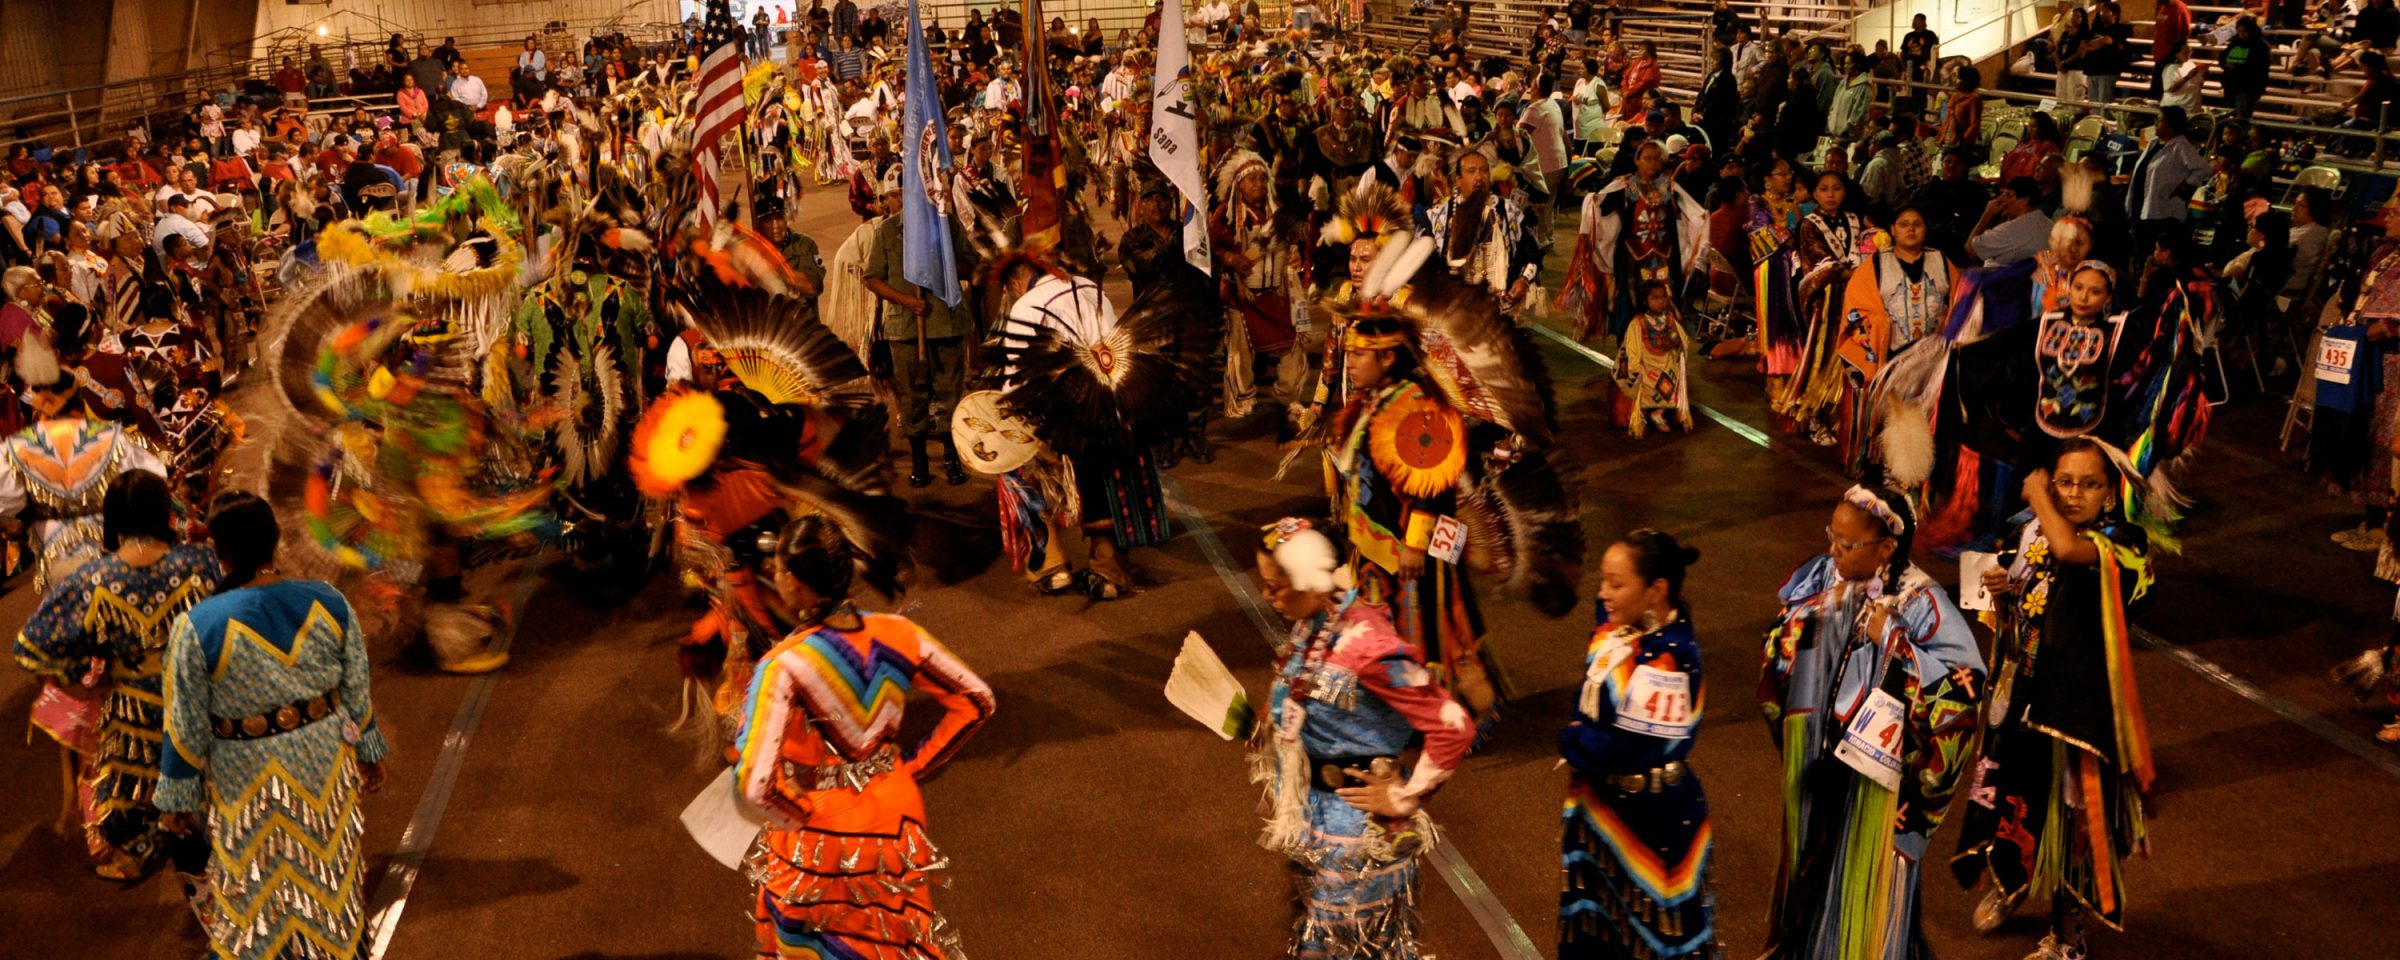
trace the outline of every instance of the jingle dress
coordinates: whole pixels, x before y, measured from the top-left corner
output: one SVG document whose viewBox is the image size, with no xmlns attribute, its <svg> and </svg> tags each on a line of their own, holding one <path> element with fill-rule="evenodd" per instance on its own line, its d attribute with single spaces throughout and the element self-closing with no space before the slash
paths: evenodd
<svg viewBox="0 0 2400 960">
<path fill-rule="evenodd" d="M 1985 673 L 1974 636 L 1944 590 L 1920 569 L 1909 566 L 1895 589 L 1882 579 L 1844 584 L 1830 555 L 1820 555 L 1800 566 L 1778 592 L 1784 608 L 1766 638 L 1760 695 L 1770 730 L 1782 754 L 1783 842 L 1769 926 L 1769 957 L 1903 960 L 1921 955 L 1918 888 L 1925 847 L 1944 817 L 1976 728 L 1975 707 Z M 1854 727 L 1862 737 L 1887 735 L 1882 767 L 1862 757 L 1867 773 L 1835 750 Z M 1881 635 L 1874 634 L 1870 612 L 1878 605 L 1887 609 Z"/>
<path fill-rule="evenodd" d="M 76 568 L 101 553 L 100 505 L 115 477 L 132 469 L 167 475 L 164 464 L 134 433 L 117 424 L 79 416 L 44 419 L 0 441 L 0 517 L 16 517 L 27 522 L 28 541 L 41 560 L 37 588 L 64 581 Z"/>
<path fill-rule="evenodd" d="M 1559 958 L 1565 959 L 1637 957 L 1719 957 L 1713 922 L 1710 821 L 1703 787 L 1686 763 L 1704 704 L 1703 676 L 1696 637 L 1687 617 L 1650 628 L 1599 626 L 1591 640 L 1575 719 L 1559 734 L 1559 751 L 1573 771 L 1565 797 Z"/>
<path fill-rule="evenodd" d="M 1795 240 L 1794 263 L 1799 272 L 1794 290 L 1797 318 L 1786 326 L 1802 336 L 1791 381 L 1775 402 L 1776 412 L 1805 427 L 1812 424 L 1838 400 L 1842 384 L 1836 350 L 1842 329 L 1844 293 L 1850 277 L 1864 255 L 1875 253 L 1871 227 L 1857 214 L 1844 211 L 1828 214 L 1821 210 L 1803 218 Z"/>
<path fill-rule="evenodd" d="M 2134 671 L 2126 604 L 2143 597 L 2152 581 L 2147 535 L 2139 525 L 2105 521 L 2081 533 L 2099 549 L 2098 563 L 2089 567 L 2060 562 L 2036 520 L 2027 520 L 2002 558 L 2018 587 L 2008 598 L 1995 643 L 1997 661 L 1983 738 L 1964 810 L 1960 848 L 1951 865 L 1961 884 L 1972 886 L 1987 876 L 2010 902 L 2064 894 L 2114 929 L 2123 929 L 2122 859 L 2148 849 L 2142 802 L 2155 773 Z"/>
<path fill-rule="evenodd" d="M 1798 369 L 1800 345 L 1806 330 L 1798 321 L 1796 282 L 1798 272 L 1792 240 L 1803 216 L 1803 204 L 1788 196 L 1778 198 L 1763 193 L 1753 197 L 1747 235 L 1754 268 L 1755 314 L 1758 318 L 1763 371 L 1771 377 L 1788 377 Z"/>
<path fill-rule="evenodd" d="M 221 960 L 278 960 L 287 957 L 348 959 L 357 955 L 363 919 L 359 764 L 381 762 L 388 750 L 373 712 L 366 641 L 343 594 L 321 581 L 288 580 L 221 593 L 196 605 L 175 625 L 165 677 L 166 739 L 155 803 L 162 811 L 205 813 L 212 854 L 208 875 L 215 909 L 210 939 Z"/>
<path fill-rule="evenodd" d="M 929 872 L 949 865 L 927 836 L 919 779 L 948 760 L 995 708 L 992 690 L 963 663 L 908 618 L 862 613 L 860 628 L 845 631 L 819 625 L 794 634 L 759 661 L 749 690 L 735 771 L 737 787 L 769 824 L 748 855 L 759 957 L 936 960 L 956 954 L 958 935 L 932 907 Z M 941 705 L 945 713 L 924 740 L 904 749 L 899 740 L 906 697 L 920 687 Z"/>
<path fill-rule="evenodd" d="M 1274 815 L 1261 840 L 1263 846 L 1289 856 L 1309 873 L 1290 954 L 1297 957 L 1373 960 L 1415 960 L 1419 955 L 1415 904 L 1418 860 L 1433 830 L 1424 814 L 1391 819 L 1356 809 L 1333 791 L 1351 783 L 1344 771 L 1366 771 L 1379 758 L 1398 764 L 1403 754 L 1419 748 L 1418 771 L 1400 770 L 1410 786 L 1431 793 L 1465 757 L 1473 740 L 1472 724 L 1464 710 L 1434 682 L 1421 657 L 1397 634 L 1381 608 L 1351 602 L 1295 625 L 1269 699 L 1269 715 L 1276 720 L 1269 744 L 1253 762 Z"/>
<path fill-rule="evenodd" d="M 2326 384 L 2319 383 L 2316 419 L 2310 431 L 2309 462 L 2328 482 L 2366 507 L 2390 507 L 2396 498 L 2394 445 L 2400 444 L 2400 349 L 2395 349 L 2396 339 L 2370 339 L 2365 335 L 2375 330 L 2400 335 L 2400 246 L 2387 246 L 2378 254 L 2364 279 L 2344 329 L 2328 333 L 2325 339 L 2347 341 L 2348 351 L 2358 354 L 2351 379 L 2365 382 L 2347 393 L 2348 404 L 2330 403 Z"/>
<path fill-rule="evenodd" d="M 168 852 L 174 840 L 156 830 L 158 811 L 151 801 L 159 777 L 160 741 L 164 722 L 163 673 L 170 628 L 178 616 L 215 591 L 222 565 L 208 549 L 175 545 L 157 563 L 136 567 L 111 554 L 100 555 L 57 586 L 41 603 L 15 642 L 16 661 L 51 685 L 75 687 L 99 665 L 109 683 L 86 778 L 93 794 L 85 823 L 92 839 L 120 854 L 149 862 Z"/>
</svg>

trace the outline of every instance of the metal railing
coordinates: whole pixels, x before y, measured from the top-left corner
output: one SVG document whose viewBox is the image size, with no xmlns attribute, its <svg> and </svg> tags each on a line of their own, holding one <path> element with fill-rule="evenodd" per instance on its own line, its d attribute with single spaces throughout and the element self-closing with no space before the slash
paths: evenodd
<svg viewBox="0 0 2400 960">
<path fill-rule="evenodd" d="M 2400 151 L 2388 161 L 2385 156 L 2387 144 L 2400 145 L 2400 134 L 2391 130 L 2393 103 L 2385 102 L 2374 129 L 2317 125 L 2258 119 L 2253 115 L 2240 118 L 2244 125 L 2262 129 L 2284 131 L 2310 138 L 2328 136 L 2372 139 L 2374 152 L 2364 162 L 2356 158 L 2319 156 L 2311 164 L 2370 173 L 2381 172 L 2387 165 L 2400 166 Z M 1976 95 L 1987 98 L 2047 103 L 2088 113 L 2116 112 L 2122 114 L 2155 116 L 2161 111 L 2157 105 L 2145 102 L 2123 101 L 2108 103 L 2005 90 L 1982 89 Z M 1901 80 L 1876 80 L 1877 85 L 1941 92 L 1952 92 L 1940 84 Z M 2230 116 L 2232 111 L 2205 107 L 2201 111 L 2213 117 Z"/>
<path fill-rule="evenodd" d="M 214 94 L 271 76 L 286 55 L 299 62 L 313 52 L 324 53 L 331 62 L 346 63 L 353 52 L 361 64 L 380 61 L 391 33 L 400 33 L 413 44 L 424 35 L 405 29 L 392 29 L 369 38 L 325 36 L 300 28 L 289 28 L 232 44 L 206 54 L 204 67 L 113 82 L 0 97 L 0 151 L 31 142 L 74 151 L 117 140 L 128 127 L 151 125 L 160 118 L 188 113 Z M 499 25 L 453 34 L 464 48 L 517 42 L 527 35 L 542 35 L 554 25 L 577 37 L 616 31 L 639 43 L 659 44 L 679 35 L 680 24 L 626 21 L 626 12 L 645 5 L 633 2 L 609 17 Z M 367 14 L 344 12 L 381 27 L 394 25 Z M 267 41 L 268 56 L 252 56 L 261 41 Z"/>
</svg>

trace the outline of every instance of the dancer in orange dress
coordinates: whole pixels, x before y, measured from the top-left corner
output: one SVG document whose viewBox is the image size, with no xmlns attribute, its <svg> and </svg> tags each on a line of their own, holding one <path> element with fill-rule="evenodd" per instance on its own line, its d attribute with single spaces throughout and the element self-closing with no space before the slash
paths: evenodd
<svg viewBox="0 0 2400 960">
<path fill-rule="evenodd" d="M 936 640 L 903 616 L 859 613 L 848 603 L 856 551 L 836 523 L 823 514 L 807 514 L 785 526 L 775 540 L 772 581 L 799 628 L 757 664 L 744 714 L 736 781 L 745 799 L 764 814 L 768 826 L 747 856 L 754 885 L 758 958 L 940 960 L 958 955 L 958 937 L 931 905 L 929 873 L 949 864 L 927 837 L 919 779 L 948 760 L 995 708 L 990 688 Z M 946 712 L 930 734 L 912 746 L 900 742 L 905 701 L 913 689 L 927 692 Z"/>
</svg>

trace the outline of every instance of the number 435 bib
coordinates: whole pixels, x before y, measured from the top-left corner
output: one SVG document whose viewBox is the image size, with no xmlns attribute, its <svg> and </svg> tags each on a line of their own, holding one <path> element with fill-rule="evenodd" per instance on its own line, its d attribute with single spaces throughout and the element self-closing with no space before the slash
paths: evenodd
<svg viewBox="0 0 2400 960">
<path fill-rule="evenodd" d="M 1878 689 L 1870 692 L 1866 701 L 1853 716 L 1834 752 L 1837 758 L 1887 789 L 1897 791 L 1900 785 L 1901 757 L 1906 710 L 1899 700 Z"/>
</svg>

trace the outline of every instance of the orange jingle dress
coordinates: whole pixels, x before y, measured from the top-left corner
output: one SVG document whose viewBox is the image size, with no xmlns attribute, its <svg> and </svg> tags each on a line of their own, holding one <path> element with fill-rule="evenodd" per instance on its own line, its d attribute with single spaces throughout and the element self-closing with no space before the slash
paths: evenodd
<svg viewBox="0 0 2400 960">
<path fill-rule="evenodd" d="M 949 863 L 926 837 L 919 779 L 948 759 L 974 729 L 990 717 L 996 703 L 988 686 L 938 642 L 904 616 L 861 614 L 862 628 L 846 631 L 820 626 L 791 636 L 759 660 L 750 688 L 735 775 L 742 795 L 766 817 L 767 827 L 748 856 L 749 873 L 755 885 L 758 956 L 818 960 L 944 960 L 957 955 L 957 937 L 931 905 L 929 872 Z M 924 741 L 905 749 L 899 743 L 906 698 L 919 686 L 946 712 Z"/>
</svg>

